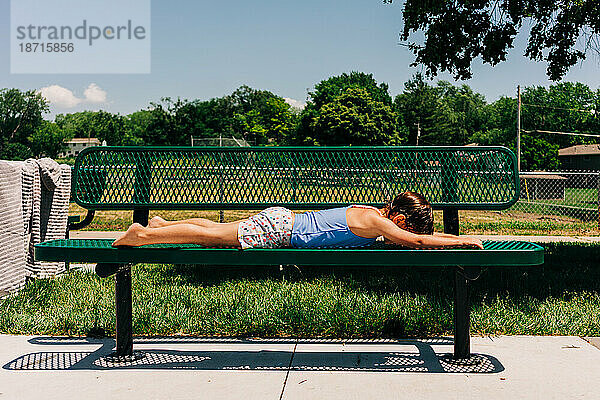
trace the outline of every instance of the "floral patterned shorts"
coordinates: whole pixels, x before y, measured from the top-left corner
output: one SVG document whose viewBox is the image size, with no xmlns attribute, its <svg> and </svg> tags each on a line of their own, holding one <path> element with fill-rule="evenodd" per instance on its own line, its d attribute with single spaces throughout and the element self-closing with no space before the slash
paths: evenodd
<svg viewBox="0 0 600 400">
<path fill-rule="evenodd" d="M 255 248 L 272 248 L 289 247 L 291 243 L 291 237 L 293 225 L 293 211 L 282 207 L 270 207 L 251 217 L 246 220 L 240 221 L 238 229 L 238 239 L 241 245 L 242 249 Z"/>
</svg>

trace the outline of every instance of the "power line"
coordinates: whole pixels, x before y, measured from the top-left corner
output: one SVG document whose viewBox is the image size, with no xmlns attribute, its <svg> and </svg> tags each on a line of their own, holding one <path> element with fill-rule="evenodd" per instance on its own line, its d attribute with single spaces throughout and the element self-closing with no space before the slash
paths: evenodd
<svg viewBox="0 0 600 400">
<path fill-rule="evenodd" d="M 558 107 L 546 105 L 533 104 L 525 103 L 520 103 L 524 106 L 527 106 L 541 108 L 548 108 L 560 110 L 570 111 L 583 112 L 592 114 L 596 114 L 596 110 L 577 109 L 573 108 L 568 108 Z"/>
<path fill-rule="evenodd" d="M 600 135 L 598 134 L 579 133 L 567 132 L 548 131 L 540 130 L 522 130 L 522 132 L 527 133 L 535 133 L 556 134 L 560 135 L 579 136 L 590 137 L 599 138 L 600 140 Z"/>
</svg>

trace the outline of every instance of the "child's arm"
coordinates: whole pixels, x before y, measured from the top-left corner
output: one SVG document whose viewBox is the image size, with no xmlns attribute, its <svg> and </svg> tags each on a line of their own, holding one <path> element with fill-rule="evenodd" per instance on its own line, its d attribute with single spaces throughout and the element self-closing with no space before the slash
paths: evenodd
<svg viewBox="0 0 600 400">
<path fill-rule="evenodd" d="M 478 239 L 473 238 L 456 236 L 447 234 L 437 235 L 424 235 L 414 234 L 398 227 L 390 220 L 386 218 L 374 217 L 372 222 L 378 234 L 383 236 L 388 240 L 400 245 L 413 248 L 449 247 L 458 247 L 465 246 L 483 249 L 482 242 Z"/>
<path fill-rule="evenodd" d="M 435 232 L 433 234 L 434 236 L 445 237 L 451 237 L 453 238 L 458 236 L 450 234 L 445 233 Z"/>
</svg>

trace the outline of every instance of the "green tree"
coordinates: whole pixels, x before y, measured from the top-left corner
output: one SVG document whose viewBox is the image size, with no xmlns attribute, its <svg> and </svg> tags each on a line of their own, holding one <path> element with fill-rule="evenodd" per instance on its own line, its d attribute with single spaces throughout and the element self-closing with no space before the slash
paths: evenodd
<svg viewBox="0 0 600 400">
<path fill-rule="evenodd" d="M 598 101 L 598 94 L 582 83 L 561 82 L 547 88 L 539 86 L 525 88 L 522 95 L 522 127 L 526 130 L 538 130 L 558 132 L 591 133 L 599 133 L 598 124 L 599 120 L 596 113 Z M 584 137 L 561 135 L 545 135 L 561 147 L 565 147 L 577 144 L 584 144 L 592 140 Z"/>
<path fill-rule="evenodd" d="M 243 137 L 251 143 L 264 144 L 267 142 L 267 129 L 263 123 L 263 119 L 258 110 L 254 109 L 244 113 L 238 113 L 234 114 L 233 126 L 236 132 L 240 132 Z"/>
<path fill-rule="evenodd" d="M 298 114 L 282 97 L 267 99 L 267 103 L 269 112 L 265 116 L 268 128 L 266 135 L 270 143 L 276 143 L 280 144 L 284 143 L 293 132 L 297 126 Z"/>
<path fill-rule="evenodd" d="M 525 88 L 522 95 L 522 129 L 526 131 L 545 131 L 556 132 L 591 133 L 600 134 L 598 117 L 595 111 L 598 103 L 598 94 L 582 83 L 561 82 L 547 88 L 539 86 Z M 524 168 L 533 169 L 554 169 L 559 168 L 558 149 L 579 144 L 598 143 L 596 139 L 579 136 L 538 132 L 523 132 L 522 137 L 522 156 Z"/>
<path fill-rule="evenodd" d="M 389 93 L 389 86 L 385 83 L 378 84 L 372 74 L 353 71 L 349 73 L 344 73 L 338 76 L 334 76 L 320 82 L 316 85 L 314 91 L 309 93 L 312 104 L 318 109 L 328 103 L 332 102 L 348 88 L 353 87 L 357 87 L 365 89 L 373 100 L 381 102 L 387 105 L 392 105 L 392 99 Z"/>
<path fill-rule="evenodd" d="M 391 145 L 401 143 L 396 130 L 396 117 L 391 106 L 383 103 L 372 98 L 370 94 L 366 89 L 358 87 L 349 87 L 332 101 L 322 106 L 318 115 L 312 122 L 311 127 L 314 134 L 314 145 Z"/>
<path fill-rule="evenodd" d="M 141 145 L 145 144 L 144 139 L 145 136 L 152 118 L 152 113 L 148 110 L 140 110 L 124 117 L 125 132 L 131 145 Z"/>
<path fill-rule="evenodd" d="M 27 138 L 33 134 L 38 126 L 42 124 L 43 120 L 43 114 L 48 112 L 48 103 L 38 92 L 31 90 L 23 92 L 17 89 L 0 89 L 0 147 L 6 146 L 10 143 L 19 143 L 27 147 L 29 143 Z"/>
<path fill-rule="evenodd" d="M 486 103 L 484 96 L 475 92 L 466 84 L 455 86 L 446 81 L 440 81 L 437 85 L 437 90 L 444 106 L 441 110 L 446 112 L 451 123 L 450 144 L 467 144 L 470 137 L 483 129 L 486 119 L 485 109 Z"/>
<path fill-rule="evenodd" d="M 160 99 L 160 102 L 151 102 L 150 107 L 146 110 L 144 115 L 137 114 L 135 120 L 144 123 L 142 128 L 133 128 L 144 145 L 169 145 L 184 144 L 178 142 L 179 137 L 175 138 L 181 134 L 180 129 L 175 128 L 175 115 L 185 102 L 179 99 L 175 101 L 168 97 Z M 174 134 L 175 129 L 179 132 Z"/>
<path fill-rule="evenodd" d="M 425 82 L 421 74 L 417 74 L 410 80 L 406 82 L 404 91 L 395 98 L 394 103 L 394 107 L 398 117 L 398 125 L 403 127 L 403 131 L 407 134 L 406 140 L 407 144 L 414 145 L 417 143 L 417 135 L 419 128 L 421 133 L 419 144 L 440 144 L 438 138 L 445 137 L 450 123 L 444 116 L 441 108 L 445 107 L 437 90 L 432 86 Z"/>
<path fill-rule="evenodd" d="M 558 149 L 578 144 L 597 143 L 597 139 L 578 136 L 554 134 L 534 131 L 567 132 L 593 134 L 600 134 L 600 120 L 596 111 L 600 102 L 600 91 L 593 91 L 587 86 L 580 83 L 564 82 L 547 87 L 528 87 L 523 90 L 521 124 L 523 129 L 521 146 L 522 170 L 533 170 L 554 169 L 559 167 Z M 486 107 L 484 130 L 472 136 L 471 140 L 480 144 L 498 144 L 507 146 L 516 151 L 516 132 L 517 102 L 515 98 L 503 97 Z"/>
<path fill-rule="evenodd" d="M 547 139 L 528 135 L 523 135 L 521 143 L 521 169 L 525 171 L 555 170 L 560 167 L 558 156 L 559 145 L 548 140 Z"/>
<path fill-rule="evenodd" d="M 239 107 L 234 116 L 233 132 L 235 136 L 241 136 L 252 143 L 259 144 L 275 144 L 282 143 L 291 133 L 295 129 L 296 115 L 292 111 L 290 105 L 285 102 L 283 98 L 274 95 L 260 98 L 255 104 L 250 104 L 244 107 Z"/>
<path fill-rule="evenodd" d="M 519 30 L 525 24 L 532 25 L 525 54 L 531 60 L 548 62 L 547 75 L 553 80 L 558 80 L 565 75 L 569 68 L 585 58 L 586 51 L 590 48 L 598 51 L 600 3 L 596 0 L 517 0 L 437 1 L 406 0 L 403 9 L 404 26 L 401 35 L 401 40 L 408 41 L 416 33 L 424 39 L 410 41 L 407 45 L 415 55 L 414 65 L 423 65 L 430 76 L 442 71 L 453 73 L 457 79 L 471 78 L 471 62 L 480 56 L 484 63 L 494 65 L 505 60 Z M 394 0 L 383 0 L 389 4 Z"/>
<path fill-rule="evenodd" d="M 191 101 L 179 98 L 175 100 L 167 97 L 158 102 L 151 103 L 149 109 L 132 114 L 129 123 L 132 134 L 147 145 L 188 145 L 191 137 L 213 137 L 222 134 L 229 137 L 232 128 L 232 110 L 229 100 L 213 99 L 206 101 L 195 100 Z M 136 123 L 142 126 L 132 126 Z"/>
<path fill-rule="evenodd" d="M 135 135 L 141 138 L 144 143 L 151 144 L 161 144 L 184 145 L 189 143 L 191 136 L 209 138 L 218 136 L 244 138 L 255 144 L 279 143 L 295 128 L 296 116 L 282 98 L 268 91 L 255 90 L 247 86 L 242 86 L 230 95 L 205 101 L 196 100 L 192 101 L 177 99 L 164 98 L 158 103 L 151 103 L 150 109 L 143 115 L 136 115 L 135 119 L 144 125 L 144 129 L 130 128 Z"/>
<path fill-rule="evenodd" d="M 217 137 L 220 135 L 227 137 L 234 136 L 234 117 L 235 111 L 233 103 L 229 96 L 225 96 L 220 98 L 214 98 L 207 101 L 197 102 L 196 109 L 198 125 L 194 136 L 205 137 Z"/>
<path fill-rule="evenodd" d="M 239 88 L 227 97 L 230 101 L 233 112 L 233 134 L 257 144 L 275 144 L 280 143 L 289 136 L 291 131 L 295 128 L 296 120 L 296 115 L 284 99 L 268 91 L 253 89 L 244 85 Z"/>
<path fill-rule="evenodd" d="M 31 153 L 36 157 L 43 157 L 41 156 L 56 158 L 58 154 L 66 150 L 65 140 L 68 139 L 64 130 L 60 129 L 58 125 L 54 123 L 46 121 L 43 121 L 42 123 L 29 138 Z"/>
<path fill-rule="evenodd" d="M 130 139 L 127 135 L 126 124 L 124 117 L 104 111 L 84 111 L 70 114 L 60 114 L 56 116 L 55 121 L 59 128 L 65 132 L 66 137 L 90 138 L 94 137 L 101 141 L 106 141 L 108 145 L 121 145 L 130 144 Z"/>
<path fill-rule="evenodd" d="M 28 147 L 23 144 L 19 143 L 8 143 L 0 148 L 0 160 L 19 161 L 34 157 L 33 156 L 33 153 Z"/>
<path fill-rule="evenodd" d="M 398 116 L 398 125 L 408 134 L 408 144 L 417 144 L 417 130 L 422 130 L 419 144 L 432 145 L 456 145 L 467 144 L 471 136 L 482 130 L 485 122 L 485 99 L 481 94 L 475 93 L 468 85 L 455 86 L 445 81 L 439 81 L 435 87 L 426 82 L 421 74 L 416 74 L 412 79 L 405 83 L 405 90 L 394 99 L 394 106 Z"/>
<path fill-rule="evenodd" d="M 516 142 L 516 126 L 517 102 L 515 98 L 503 96 L 496 101 L 486 106 L 484 112 L 484 125 L 482 130 L 473 134 L 469 140 L 482 145 L 503 145 L 511 148 L 515 148 Z"/>
<path fill-rule="evenodd" d="M 325 144 L 330 142 L 327 138 L 328 133 L 322 130 L 327 126 L 321 123 L 316 124 L 315 121 L 319 120 L 324 121 L 320 116 L 325 106 L 338 102 L 339 97 L 347 93 L 348 89 L 355 88 L 361 89 L 368 94 L 369 99 L 371 99 L 370 106 L 380 102 L 377 107 L 384 106 L 391 107 L 392 103 L 392 99 L 389 93 L 388 85 L 384 83 L 378 84 L 371 73 L 355 72 L 346 73 L 326 79 L 315 85 L 315 89 L 309 93 L 309 100 L 306 106 L 300 114 L 296 129 L 288 136 L 286 142 L 290 144 L 297 144 L 312 145 L 316 143 Z M 393 134 L 397 140 L 398 134 L 396 127 L 394 127 Z M 356 144 L 351 142 L 345 142 L 345 144 Z M 339 108 L 339 103 L 334 106 Z M 327 109 L 328 113 L 332 110 Z"/>
</svg>

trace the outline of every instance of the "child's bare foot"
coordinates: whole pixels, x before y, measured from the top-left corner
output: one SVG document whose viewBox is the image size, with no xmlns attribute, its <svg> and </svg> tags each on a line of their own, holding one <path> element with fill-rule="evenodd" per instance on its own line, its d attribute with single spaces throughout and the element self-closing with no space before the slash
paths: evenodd
<svg viewBox="0 0 600 400">
<path fill-rule="evenodd" d="M 141 224 L 137 223 L 133 223 L 125 233 L 124 233 L 112 243 L 112 247 L 123 246 L 139 246 L 143 244 L 142 240 L 141 235 L 145 228 Z"/>
<path fill-rule="evenodd" d="M 156 228 L 164 226 L 166 223 L 166 221 L 162 218 L 158 216 L 154 216 L 148 223 L 148 227 L 152 228 Z"/>
</svg>

